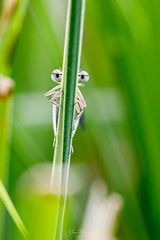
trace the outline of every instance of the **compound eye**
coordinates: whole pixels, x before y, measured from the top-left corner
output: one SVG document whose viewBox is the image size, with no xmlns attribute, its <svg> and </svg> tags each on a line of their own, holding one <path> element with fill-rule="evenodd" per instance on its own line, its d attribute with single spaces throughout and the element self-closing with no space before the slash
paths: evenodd
<svg viewBox="0 0 160 240">
<path fill-rule="evenodd" d="M 78 82 L 82 84 L 86 84 L 84 83 L 88 82 L 89 78 L 89 76 L 87 72 L 85 71 L 81 71 L 78 75 Z"/>
<path fill-rule="evenodd" d="M 62 78 L 62 72 L 59 70 L 58 69 L 54 70 L 51 74 L 51 78 L 54 82 L 59 83 L 61 82 Z"/>
</svg>

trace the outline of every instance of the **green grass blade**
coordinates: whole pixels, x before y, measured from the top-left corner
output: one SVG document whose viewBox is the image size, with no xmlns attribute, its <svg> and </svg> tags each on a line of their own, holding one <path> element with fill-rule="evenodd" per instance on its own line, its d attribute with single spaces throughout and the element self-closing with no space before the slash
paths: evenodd
<svg viewBox="0 0 160 240">
<path fill-rule="evenodd" d="M 0 71 L 4 73 L 4 74 L 8 74 L 10 71 L 10 64 L 13 57 L 13 50 L 15 47 L 20 32 L 22 28 L 23 21 L 25 16 L 28 5 L 29 0 L 19 1 L 13 1 L 13 0 L 9 2 L 8 1 L 4 1 L 2 12 L 0 19 L 0 53 L 1 51 L 0 60 Z M 10 9 L 10 11 L 7 10 Z"/>
<path fill-rule="evenodd" d="M 3 182 L 5 185 L 7 182 L 8 177 L 9 157 L 9 148 L 10 142 L 11 128 L 11 124 L 12 116 L 11 118 L 12 98 L 12 93 L 14 85 L 14 84 L 13 80 L 9 78 L 4 76 L 0 76 L 0 178 Z M 1 203 L 0 204 L 0 239 L 2 239 L 4 234 L 4 228 L 5 218 L 4 209 Z"/>
<path fill-rule="evenodd" d="M 64 99 L 63 103 L 64 109 L 64 134 L 63 139 L 64 143 L 63 152 L 63 163 L 67 163 L 69 158 L 72 138 L 71 140 L 73 122 L 74 110 L 74 105 L 76 92 L 77 82 L 77 77 L 80 66 L 81 51 L 82 45 L 83 30 L 84 20 L 85 4 L 85 0 L 80 1 L 78 0 L 73 0 L 68 2 L 69 6 L 68 17 L 67 25 L 68 24 L 66 33 L 65 46 L 64 58 L 63 71 L 64 75 L 63 84 L 62 88 L 64 89 Z"/>
<path fill-rule="evenodd" d="M 21 233 L 23 235 L 24 239 L 28 239 L 28 234 L 26 229 L 22 221 L 13 204 L 3 184 L 1 180 L 0 181 L 0 198 L 8 211 L 11 216 L 17 227 Z"/>
<path fill-rule="evenodd" d="M 63 92 L 60 103 L 62 107 L 60 109 L 59 114 L 58 129 L 57 140 L 55 148 L 54 162 L 53 167 L 51 185 L 51 187 L 54 179 L 54 164 L 59 163 L 61 164 L 60 181 L 60 192 L 59 213 L 56 239 L 62 239 L 62 235 L 65 209 L 68 183 L 69 168 L 70 164 L 70 159 L 72 140 L 72 130 L 74 114 L 74 105 L 76 93 L 77 83 L 77 77 L 80 65 L 83 32 L 84 20 L 85 4 L 85 0 L 80 1 L 78 0 L 68 0 L 68 7 L 66 27 L 66 31 L 64 53 L 63 68 L 62 91 Z"/>
</svg>

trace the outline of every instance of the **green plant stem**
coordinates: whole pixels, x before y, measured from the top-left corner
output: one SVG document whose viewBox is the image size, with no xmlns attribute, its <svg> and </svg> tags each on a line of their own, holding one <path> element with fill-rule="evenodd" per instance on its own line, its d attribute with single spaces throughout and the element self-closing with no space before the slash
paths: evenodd
<svg viewBox="0 0 160 240">
<path fill-rule="evenodd" d="M 28 238 L 28 233 L 23 223 L 14 206 L 4 186 L 1 180 L 0 181 L 0 198 L 8 211 L 16 225 L 24 238 L 25 239 L 27 240 Z M 2 237 L 1 239 L 3 239 Z"/>
<path fill-rule="evenodd" d="M 0 72 L 6 75 L 10 75 L 11 65 L 13 58 L 13 51 L 17 42 L 18 37 L 20 32 L 22 28 L 23 21 L 25 16 L 29 0 L 25 0 L 21 1 L 15 0 L 10 1 L 8 0 L 4 0 L 4 5 L 2 11 L 2 15 L 0 19 L 0 68 Z"/>
<path fill-rule="evenodd" d="M 20 32 L 27 8 L 28 0 L 21 1 L 15 0 L 10 1 L 7 0 L 3 1 L 2 12 L 0 19 L 0 179 L 6 186 L 7 182 L 8 173 L 9 159 L 9 147 L 11 127 L 11 112 L 12 100 L 11 91 L 13 86 L 10 81 L 11 85 L 8 85 L 8 81 L 6 77 L 1 76 L 1 74 L 10 75 L 11 66 L 13 55 L 13 50 L 17 41 Z M 5 224 L 4 226 L 5 219 L 4 208 L 0 202 L 0 239 L 3 239 Z M 7 82 L 7 92 L 5 97 L 3 91 L 3 90 Z"/>
<path fill-rule="evenodd" d="M 62 240 L 63 225 L 67 191 L 70 161 L 71 155 L 72 135 L 72 131 L 74 116 L 75 106 L 75 99 L 77 87 L 77 78 L 80 65 L 83 32 L 84 22 L 85 4 L 85 0 L 68 0 L 68 8 L 66 26 L 65 44 L 64 51 L 63 69 L 62 90 L 62 96 L 60 102 L 61 107 L 59 111 L 58 127 L 57 140 L 55 148 L 54 160 L 53 169 L 52 173 L 51 186 L 53 186 L 54 176 L 54 164 L 60 163 L 60 192 L 59 213 L 57 227 L 56 235 L 56 239 Z"/>
<path fill-rule="evenodd" d="M 2 206 L 2 202 L 6 208 L 19 229 L 24 238 L 27 239 L 27 232 L 24 226 L 22 221 L 19 216 L 3 184 L 7 185 L 9 162 L 9 148 L 10 144 L 11 126 L 11 118 L 12 98 L 12 94 L 14 86 L 14 84 L 13 80 L 9 78 L 2 75 L 0 75 L 0 239 L 4 239 L 5 220 L 5 216 L 4 207 Z"/>
<path fill-rule="evenodd" d="M 12 80 L 3 76 L 0 76 L 0 179 L 6 186 L 8 178 L 9 160 L 9 149 L 11 130 L 11 118 L 12 98 L 12 91 L 14 84 Z M 0 201 L 0 239 L 3 239 L 4 231 L 4 226 L 5 218 L 4 209 Z"/>
</svg>

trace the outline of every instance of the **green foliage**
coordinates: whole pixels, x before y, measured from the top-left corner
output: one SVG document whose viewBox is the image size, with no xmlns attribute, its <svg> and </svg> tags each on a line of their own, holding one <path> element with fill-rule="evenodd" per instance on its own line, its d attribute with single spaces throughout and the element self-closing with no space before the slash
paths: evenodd
<svg viewBox="0 0 160 240">
<path fill-rule="evenodd" d="M 7 99 L 1 99 L 0 102 L 0 144 L 0 178 L 6 185 L 8 178 L 9 159 L 9 149 L 11 130 L 11 120 L 10 122 L 11 114 L 11 102 L 12 102 L 10 97 L 5 98 Z M 0 202 L 0 223 L 1 221 L 0 228 L 0 236 L 2 236 L 4 231 L 4 220 L 5 222 L 4 214 L 4 210 L 2 205 Z M 0 89 L 1 87 L 1 82 L 0 84 Z"/>
<path fill-rule="evenodd" d="M 28 234 L 26 229 L 24 225 L 15 208 L 9 196 L 8 195 L 8 194 L 1 180 L 0 181 L 0 199 L 3 203 L 11 216 L 17 227 L 21 233 L 24 238 L 25 239 L 27 240 L 28 238 Z"/>
<path fill-rule="evenodd" d="M 160 139 L 159 120 L 160 116 L 159 109 L 159 79 L 160 31 L 159 26 L 160 22 L 159 11 L 160 4 L 158 0 L 148 1 L 108 1 L 104 0 L 96 1 L 88 0 L 86 6 L 86 12 L 83 49 L 81 68 L 88 71 L 90 75 L 90 81 L 82 91 L 88 106 L 85 112 L 87 129 L 84 133 L 78 130 L 73 141 L 74 152 L 71 165 L 76 165 L 80 174 L 78 182 L 74 181 L 78 191 L 71 196 L 70 205 L 65 217 L 65 227 L 66 235 L 76 240 L 85 214 L 88 193 L 93 179 L 102 178 L 110 192 L 117 192 L 123 197 L 124 205 L 117 223 L 118 229 L 115 235 L 121 239 L 138 240 L 159 239 L 160 211 L 158 207 L 160 201 L 159 186 L 159 149 Z M 54 224 L 57 212 L 57 200 L 50 205 L 47 200 L 43 201 L 40 193 L 37 198 L 36 188 L 32 189 L 33 193 L 32 197 L 27 198 L 20 188 L 21 177 L 25 177 L 29 167 L 33 169 L 39 163 L 45 163 L 52 162 L 53 148 L 52 149 L 53 135 L 51 115 L 51 106 L 43 97 L 43 93 L 54 86 L 50 80 L 50 74 L 53 69 L 61 67 L 62 59 L 66 9 L 66 1 L 53 1 L 31 0 L 29 6 L 17 47 L 14 49 L 12 75 L 16 82 L 13 127 L 13 135 L 11 145 L 9 184 L 9 192 L 33 239 L 44 237 L 50 239 L 52 226 L 52 218 Z M 21 239 L 15 225 L 7 219 L 6 230 L 6 240 L 17 240 Z M 50 227 L 46 228 L 46 234 L 38 234 L 39 228 L 43 231 L 43 227 L 48 223 Z M 44 191 L 44 186 L 40 179 L 46 179 L 39 176 L 40 189 Z M 66 150 L 68 157 L 70 143 L 68 142 Z M 66 119 L 71 122 L 72 114 Z M 81 187 L 80 180 L 84 182 Z"/>
<path fill-rule="evenodd" d="M 68 8 L 66 24 L 66 30 L 64 52 L 63 68 L 62 89 L 62 94 L 60 102 L 59 118 L 58 122 L 57 141 L 55 147 L 54 160 L 52 174 L 54 175 L 54 170 L 55 164 L 60 163 L 62 169 L 60 173 L 60 196 L 59 211 L 57 227 L 57 232 L 56 239 L 62 239 L 63 226 L 65 209 L 66 201 L 68 186 L 68 181 L 69 175 L 70 163 L 72 140 L 72 134 L 74 114 L 75 98 L 77 86 L 77 79 L 78 73 L 80 66 L 81 54 L 83 31 L 84 20 L 85 4 L 85 0 L 81 1 L 77 0 L 68 0 Z M 52 177 L 51 181 L 55 181 L 54 176 Z"/>
<path fill-rule="evenodd" d="M 13 1 L 4 1 L 4 4 L 1 18 L 0 19 L 0 33 L 1 31 L 0 38 L 0 53 L 1 51 L 0 60 L 0 69 L 1 73 L 8 74 L 9 74 L 11 66 L 10 65 L 12 61 L 13 53 L 19 34 L 22 27 L 24 16 L 25 18 L 26 9 L 28 5 L 28 0 L 25 0 L 20 2 L 16 0 L 11 0 Z"/>
</svg>

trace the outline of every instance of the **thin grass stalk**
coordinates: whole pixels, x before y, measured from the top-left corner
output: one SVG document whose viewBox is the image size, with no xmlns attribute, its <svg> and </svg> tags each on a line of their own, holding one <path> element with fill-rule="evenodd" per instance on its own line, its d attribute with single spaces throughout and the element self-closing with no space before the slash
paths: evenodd
<svg viewBox="0 0 160 240">
<path fill-rule="evenodd" d="M 12 91 L 14 84 L 12 80 L 12 79 L 2 76 L 0 76 L 0 181 L 1 179 L 6 186 L 8 177 L 9 161 L 9 146 L 10 142 L 11 126 L 11 118 L 12 98 Z M 0 201 L 0 239 L 3 239 L 4 232 L 4 228 L 5 216 L 4 209 Z"/>
<path fill-rule="evenodd" d="M 57 221 L 56 239 L 62 240 L 62 236 L 65 210 L 67 193 L 68 185 L 68 180 L 70 164 L 71 153 L 72 139 L 72 132 L 73 124 L 75 109 L 75 101 L 77 86 L 77 78 L 80 65 L 81 54 L 84 23 L 85 4 L 85 0 L 68 0 L 68 5 L 66 25 L 66 30 L 64 51 L 63 66 L 62 92 L 60 103 L 60 109 L 59 111 L 57 140 L 55 150 L 52 172 L 51 183 L 51 187 L 53 187 L 54 177 L 54 168 L 55 164 L 60 164 L 59 181 L 59 191 L 60 197 L 59 204 L 58 223 Z"/>
<path fill-rule="evenodd" d="M 0 239 L 4 239 L 5 221 L 5 213 L 3 205 L 5 206 L 16 225 L 19 230 L 25 239 L 27 239 L 28 235 L 24 225 L 15 208 L 6 190 L 4 185 L 7 185 L 8 180 L 9 158 L 9 153 L 10 153 L 9 149 L 10 143 L 11 129 L 11 125 L 12 103 L 12 94 L 14 86 L 14 83 L 12 79 L 2 75 L 0 75 Z"/>
<path fill-rule="evenodd" d="M 12 96 L 12 91 L 14 84 L 12 80 L 8 77 L 11 72 L 11 66 L 13 55 L 13 50 L 15 46 L 18 36 L 20 32 L 27 8 L 28 0 L 21 1 L 15 0 L 4 0 L 3 2 L 1 15 L 0 18 L 0 179 L 4 183 L 2 184 L 7 185 L 8 174 L 9 164 L 9 152 L 10 152 L 9 148 L 11 127 L 11 118 Z M 0 202 L 0 239 L 3 239 L 4 233 L 5 223 L 4 225 L 5 219 L 4 208 Z M 1 75 L 4 74 L 5 76 Z"/>
<path fill-rule="evenodd" d="M 27 240 L 28 238 L 28 233 L 22 221 L 13 204 L 3 184 L 1 180 L 0 181 L 0 198 L 8 211 L 10 215 L 15 223 L 17 227 L 21 233 L 24 239 Z M 1 239 L 3 239 L 2 237 Z"/>
<path fill-rule="evenodd" d="M 6 75 L 10 75 L 11 68 L 11 64 L 13 59 L 13 51 L 17 42 L 18 37 L 23 25 L 24 17 L 25 19 L 26 11 L 28 6 L 29 0 L 25 0 L 21 1 L 17 0 L 4 0 L 2 8 L 2 13 L 0 17 L 0 68 L 0 73 L 2 73 Z"/>
</svg>

